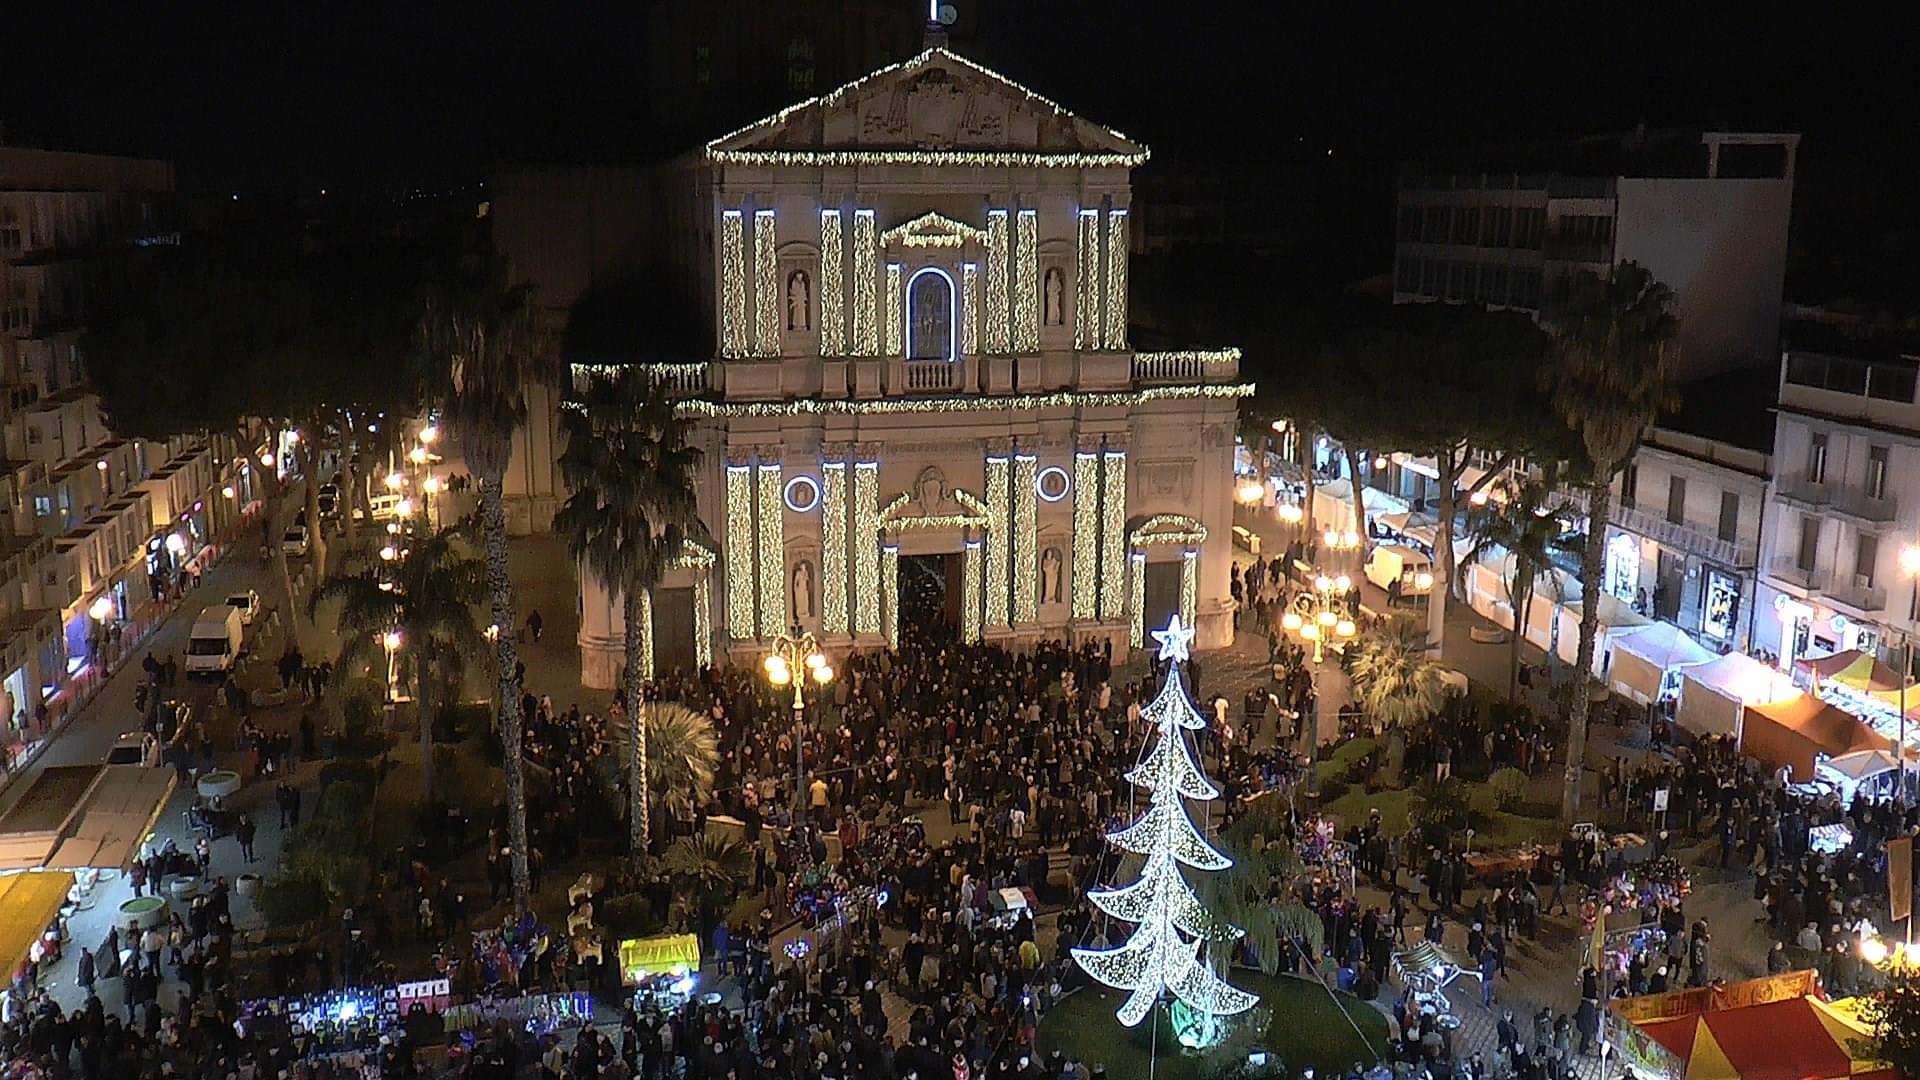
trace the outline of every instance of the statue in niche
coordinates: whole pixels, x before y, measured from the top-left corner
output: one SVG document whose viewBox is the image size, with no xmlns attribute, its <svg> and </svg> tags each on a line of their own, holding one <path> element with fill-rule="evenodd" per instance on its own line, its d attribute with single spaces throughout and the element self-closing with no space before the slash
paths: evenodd
<svg viewBox="0 0 1920 1080">
<path fill-rule="evenodd" d="M 1064 326 L 1064 274 L 1060 267 L 1048 267 L 1044 276 L 1043 299 L 1043 325 L 1054 326 Z"/>
<path fill-rule="evenodd" d="M 920 506 L 922 515 L 934 515 L 947 500 L 944 474 L 936 467 L 927 467 L 919 476 L 915 484 L 915 497 Z"/>
<path fill-rule="evenodd" d="M 790 589 L 791 623 L 802 625 L 812 621 L 816 615 L 813 598 L 814 576 L 810 561 L 803 559 L 795 563 L 791 572 Z"/>
<path fill-rule="evenodd" d="M 1061 602 L 1061 585 L 1063 562 L 1062 550 L 1057 546 L 1049 546 L 1043 551 L 1040 563 L 1040 599 L 1041 603 L 1056 604 Z"/>
<path fill-rule="evenodd" d="M 787 331 L 806 332 L 811 331 L 811 299 L 809 274 L 803 269 L 796 269 L 788 275 L 786 290 L 787 314 Z"/>
</svg>

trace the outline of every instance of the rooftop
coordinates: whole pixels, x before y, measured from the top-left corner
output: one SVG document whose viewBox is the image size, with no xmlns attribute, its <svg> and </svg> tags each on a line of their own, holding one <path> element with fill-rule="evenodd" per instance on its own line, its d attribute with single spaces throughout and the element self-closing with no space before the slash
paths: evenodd
<svg viewBox="0 0 1920 1080">
<path fill-rule="evenodd" d="M 1662 415 L 1658 422 L 1660 427 L 1763 453 L 1772 453 L 1775 423 L 1771 408 L 1777 403 L 1778 373 L 1774 367 L 1749 367 L 1719 373 L 1675 388 L 1679 399 L 1679 409 Z"/>
</svg>

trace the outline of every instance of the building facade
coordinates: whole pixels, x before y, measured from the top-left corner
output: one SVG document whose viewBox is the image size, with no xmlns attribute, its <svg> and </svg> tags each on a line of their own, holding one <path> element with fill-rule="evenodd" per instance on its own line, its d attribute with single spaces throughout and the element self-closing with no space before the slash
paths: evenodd
<svg viewBox="0 0 1920 1080">
<path fill-rule="evenodd" d="M 884 646 L 938 622 L 963 640 L 1029 644 L 1042 639 L 1110 642 L 1120 655 L 1177 611 L 1197 627 L 1203 648 L 1231 643 L 1229 573 L 1234 428 L 1242 386 L 1234 350 L 1137 353 L 1128 345 L 1130 170 L 1147 159 L 1147 149 L 943 48 L 935 48 L 714 141 L 661 182 L 668 289 L 699 317 L 710 344 L 705 357 L 649 368 L 683 395 L 703 456 L 696 502 L 712 544 L 696 545 L 647 601 L 642 643 L 648 667 L 757 660 L 768 638 L 799 626 L 835 649 Z M 624 634 L 620 598 L 588 575 L 581 584 L 583 682 L 611 687 L 620 672 Z"/>
<path fill-rule="evenodd" d="M 1765 594 L 1757 643 L 1789 663 L 1792 657 L 1857 647 L 1874 652 L 1896 644 L 1918 629 L 1913 568 L 1920 529 L 1920 350 L 1789 351 L 1783 356 L 1764 568 Z"/>
<path fill-rule="evenodd" d="M 1633 171 L 1470 172 L 1416 169 L 1403 170 L 1396 199 L 1395 302 L 1461 302 L 1538 312 L 1574 274 L 1587 270 L 1604 275 L 1621 260 L 1638 262 L 1674 291 L 1680 330 L 1672 376 L 1683 381 L 1776 356 L 1798 135 L 1708 133 L 1687 154 L 1637 163 Z"/>
</svg>

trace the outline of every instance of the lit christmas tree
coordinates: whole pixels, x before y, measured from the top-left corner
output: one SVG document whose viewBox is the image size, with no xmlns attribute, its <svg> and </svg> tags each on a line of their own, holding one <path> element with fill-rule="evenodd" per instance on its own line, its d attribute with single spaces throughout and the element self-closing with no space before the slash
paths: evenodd
<svg viewBox="0 0 1920 1080">
<path fill-rule="evenodd" d="M 1165 991 L 1205 1018 L 1246 1012 L 1258 1001 L 1257 996 L 1226 984 L 1199 957 L 1203 942 L 1236 939 L 1244 933 L 1213 918 L 1183 878 L 1180 864 L 1202 871 L 1224 871 L 1233 863 L 1200 835 L 1182 800 L 1212 800 L 1220 797 L 1189 749 L 1183 730 L 1204 730 L 1208 722 L 1197 712 L 1184 687 L 1178 661 L 1186 660 L 1194 632 L 1175 615 L 1167 629 L 1152 634 L 1161 645 L 1159 658 L 1174 661 L 1158 696 L 1142 712 L 1159 730 L 1151 751 L 1126 775 L 1129 781 L 1150 794 L 1150 807 L 1136 822 L 1106 837 L 1118 848 L 1147 857 L 1138 878 L 1127 886 L 1089 891 L 1088 899 L 1113 918 L 1137 925 L 1133 934 L 1122 945 L 1105 950 L 1072 949 L 1073 958 L 1090 976 L 1111 987 L 1133 992 L 1115 1015 L 1129 1028 L 1145 1018 Z"/>
</svg>

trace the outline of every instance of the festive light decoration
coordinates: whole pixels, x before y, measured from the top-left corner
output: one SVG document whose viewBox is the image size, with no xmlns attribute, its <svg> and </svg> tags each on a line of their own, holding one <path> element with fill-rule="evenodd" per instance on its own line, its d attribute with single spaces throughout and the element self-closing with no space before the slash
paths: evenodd
<svg viewBox="0 0 1920 1080">
<path fill-rule="evenodd" d="M 1008 299 L 1008 212 L 1003 209 L 992 209 L 987 212 L 987 262 L 985 286 L 985 352 L 992 354 L 1005 354 L 1010 346 Z"/>
<path fill-rule="evenodd" d="M 770 209 L 756 209 L 754 223 L 755 290 L 754 319 L 756 356 L 773 357 L 780 355 L 780 314 L 776 223 L 775 212 Z"/>
<path fill-rule="evenodd" d="M 741 641 L 755 636 L 753 530 L 754 517 L 751 466 L 744 464 L 728 465 L 726 472 L 727 535 L 726 544 L 726 596 L 728 631 L 731 638 Z"/>
<path fill-rule="evenodd" d="M 903 356 L 903 265 L 897 262 L 889 262 L 886 266 L 885 317 L 884 337 L 886 354 L 892 356 Z"/>
<path fill-rule="evenodd" d="M 697 666 L 704 668 L 712 664 L 711 589 L 709 572 L 702 572 L 694 575 L 693 588 L 694 593 L 693 604 L 695 661 Z"/>
<path fill-rule="evenodd" d="M 927 528 L 960 527 L 985 530 L 992 516 L 986 503 L 963 489 L 953 488 L 946 493 L 967 511 L 966 513 L 941 515 L 908 515 L 901 513 L 916 500 L 913 492 L 904 492 L 894 498 L 881 508 L 878 515 L 881 528 Z"/>
<path fill-rule="evenodd" d="M 809 513 L 820 504 L 821 496 L 820 484 L 809 475 L 801 474 L 788 479 L 783 489 L 783 501 L 788 510 L 802 514 Z"/>
<path fill-rule="evenodd" d="M 822 476 L 822 526 L 823 538 L 822 561 L 823 598 L 822 627 L 827 634 L 845 632 L 848 626 L 846 586 L 847 582 L 846 547 L 846 464 L 843 460 L 823 463 Z"/>
<path fill-rule="evenodd" d="M 650 589 L 641 589 L 638 598 L 638 627 L 641 677 L 650 680 L 654 675 L 654 639 L 652 610 L 652 595 Z M 634 627 L 627 627 L 625 632 L 634 633 Z"/>
<path fill-rule="evenodd" d="M 879 354 L 879 341 L 874 277 L 878 271 L 877 227 L 874 209 L 856 209 L 854 213 L 852 267 L 853 283 L 853 351 L 858 356 L 875 356 Z"/>
<path fill-rule="evenodd" d="M 721 241 L 722 306 L 721 355 L 732 357 L 744 356 L 747 350 L 746 297 L 744 254 L 744 224 L 742 210 L 728 209 L 722 212 Z"/>
<path fill-rule="evenodd" d="M 1161 514 L 1149 517 L 1134 529 L 1130 537 L 1131 544 L 1136 547 L 1152 544 L 1182 544 L 1192 546 L 1204 544 L 1209 534 L 1204 524 L 1193 518 L 1176 514 Z"/>
<path fill-rule="evenodd" d="M 977 244 L 985 244 L 986 230 L 943 216 L 937 212 L 928 212 L 881 233 L 880 239 L 883 246 L 913 248 L 960 248 L 970 241 Z"/>
<path fill-rule="evenodd" d="M 1107 217 L 1107 260 L 1105 283 L 1103 345 L 1110 350 L 1125 349 L 1128 314 L 1127 276 L 1129 249 L 1128 212 L 1123 207 L 1109 210 Z"/>
<path fill-rule="evenodd" d="M 981 540 L 966 540 L 963 557 L 962 632 L 963 640 L 970 643 L 979 641 L 981 635 L 981 597 L 983 556 Z"/>
<path fill-rule="evenodd" d="M 1076 248 L 1075 348 L 1092 349 L 1098 347 L 1100 322 L 1099 307 L 1099 210 L 1095 208 L 1081 208 L 1077 218 Z"/>
<path fill-rule="evenodd" d="M 1014 242 L 1015 278 L 1013 345 L 1017 352 L 1034 352 L 1039 350 L 1039 295 L 1037 237 L 1037 210 L 1021 209 L 1017 212 Z"/>
<path fill-rule="evenodd" d="M 1128 407 L 1153 401 L 1200 399 L 1234 399 L 1252 396 L 1256 387 L 1249 383 L 1151 387 L 1133 391 L 1061 391 L 1048 393 L 861 400 L 801 398 L 778 402 L 733 403 L 690 399 L 676 404 L 676 415 L 693 418 L 772 417 L 827 415 L 944 414 L 974 411 L 1019 411 L 1065 407 L 1103 408 Z M 562 407 L 577 407 L 577 403 L 563 403 Z"/>
<path fill-rule="evenodd" d="M 846 322 L 843 286 L 843 229 L 840 212 L 837 208 L 820 210 L 820 278 L 819 287 L 821 352 L 823 356 L 840 356 L 846 353 Z"/>
<path fill-rule="evenodd" d="M 1103 453 L 1101 491 L 1102 517 L 1100 566 L 1101 570 L 1100 618 L 1104 620 L 1116 619 L 1124 615 L 1122 590 L 1125 561 L 1123 528 L 1125 511 L 1126 475 L 1126 453 L 1122 450 L 1108 449 Z"/>
<path fill-rule="evenodd" d="M 724 164 L 1019 164 L 1058 167 L 1137 166 L 1148 160 L 1149 150 L 1112 128 L 1099 129 L 1112 140 L 1138 149 L 1088 153 L 1054 154 L 997 154 L 960 151 L 864 151 L 860 152 L 758 151 L 741 149 L 759 135 L 768 133 L 804 110 L 829 108 L 859 93 L 870 83 L 938 61 L 984 77 L 1023 95 L 1028 106 L 1051 111 L 1055 117 L 1086 124 L 1067 109 L 1019 84 L 944 47 L 935 46 L 899 63 L 881 68 L 819 96 L 802 101 L 709 142 L 705 148 L 708 161 Z M 988 162 L 973 159 L 1000 157 L 1038 159 L 1031 161 Z"/>
<path fill-rule="evenodd" d="M 784 631 L 786 617 L 786 571 L 784 553 L 784 517 L 780 500 L 782 485 L 782 465 L 762 463 L 758 467 L 757 529 L 758 541 L 758 564 L 760 579 L 760 632 L 762 637 L 775 637 Z"/>
<path fill-rule="evenodd" d="M 1233 862 L 1206 841 L 1189 815 L 1184 799 L 1212 801 L 1221 794 L 1205 775 L 1188 746 L 1183 732 L 1209 726 L 1188 698 L 1178 661 L 1187 658 L 1193 633 L 1175 616 L 1166 630 L 1154 632 L 1161 659 L 1173 661 L 1159 695 L 1141 713 L 1158 731 L 1153 747 L 1125 777 L 1150 795 L 1148 810 L 1133 823 L 1106 836 L 1123 851 L 1146 856 L 1138 877 L 1127 886 L 1090 890 L 1088 900 L 1112 917 L 1137 927 L 1124 943 L 1109 949 L 1073 948 L 1075 962 L 1100 983 L 1132 993 L 1115 1014 L 1124 1026 L 1138 1025 L 1165 992 L 1206 1017 L 1233 1015 L 1250 1009 L 1259 998 L 1225 983 L 1200 959 L 1199 951 L 1206 942 L 1232 942 L 1244 933 L 1214 917 L 1184 880 L 1181 865 L 1202 871 L 1222 871 Z"/>
<path fill-rule="evenodd" d="M 977 263 L 967 262 L 962 265 L 962 308 L 960 313 L 962 340 L 961 349 L 963 355 L 972 356 L 978 351 L 979 292 L 979 277 Z"/>
<path fill-rule="evenodd" d="M 1009 464 L 1006 456 L 987 456 L 985 466 L 985 496 L 989 519 L 985 537 L 986 585 L 986 625 L 1003 628 L 1009 621 L 1008 598 L 1008 559 L 1010 554 L 1008 541 Z"/>
<path fill-rule="evenodd" d="M 1012 546 L 1014 567 L 1013 590 L 1014 621 L 1018 624 L 1029 624 L 1037 618 L 1037 512 L 1036 489 L 1037 458 L 1029 453 L 1015 456 L 1013 484 L 1014 517 Z"/>
<path fill-rule="evenodd" d="M 1082 451 L 1075 454 L 1075 470 L 1073 522 L 1072 615 L 1074 619 L 1093 619 L 1097 616 L 1098 570 L 1098 533 L 1099 461 L 1097 452 Z"/>
<path fill-rule="evenodd" d="M 1071 480 L 1065 469 L 1059 466 L 1049 466 L 1038 471 L 1035 486 L 1036 493 L 1040 499 L 1050 503 L 1057 503 L 1067 495 L 1071 489 Z"/>
<path fill-rule="evenodd" d="M 1144 586 L 1146 559 L 1145 553 L 1137 550 L 1129 554 L 1129 610 L 1132 614 L 1129 627 L 1129 643 L 1134 649 L 1144 645 Z"/>
<path fill-rule="evenodd" d="M 879 522 L 877 507 L 878 462 L 858 462 L 854 468 L 854 543 L 856 599 L 856 633 L 874 633 L 880 630 L 880 591 L 883 581 L 878 565 Z M 890 590 L 897 585 L 897 574 L 889 570 L 884 577 L 884 585 Z"/>
<path fill-rule="evenodd" d="M 1230 347 L 1216 350 L 1185 350 L 1135 353 L 1131 364 L 1133 378 L 1166 381 L 1188 380 L 1203 381 L 1236 377 L 1241 354 L 1239 349 Z"/>
<path fill-rule="evenodd" d="M 899 644 L 898 631 L 898 545 L 889 544 L 882 547 L 880 551 L 881 566 L 880 571 L 884 584 L 885 602 L 885 637 L 891 647 L 897 649 Z"/>
<path fill-rule="evenodd" d="M 1180 594 L 1181 615 L 1190 625 L 1196 615 L 1197 599 L 1198 559 L 1199 551 L 1194 548 L 1188 548 L 1183 552 L 1181 573 Z"/>
</svg>

